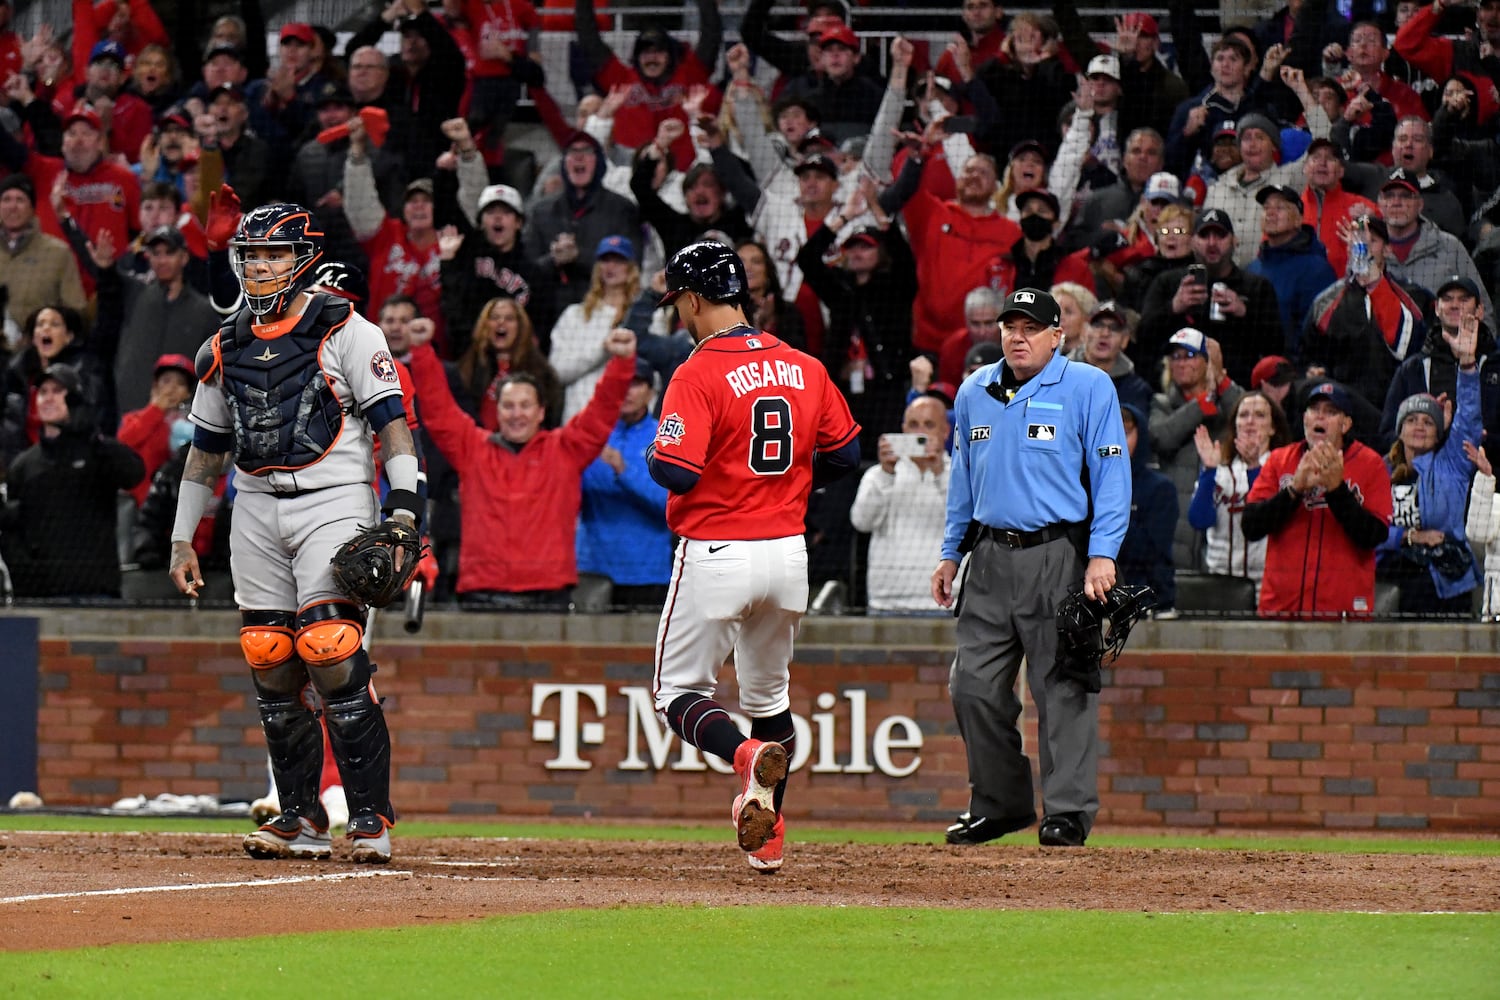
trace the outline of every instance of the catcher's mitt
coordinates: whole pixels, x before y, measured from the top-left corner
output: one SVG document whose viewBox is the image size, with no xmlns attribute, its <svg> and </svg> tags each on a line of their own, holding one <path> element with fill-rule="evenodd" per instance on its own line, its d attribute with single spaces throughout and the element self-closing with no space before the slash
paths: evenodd
<svg viewBox="0 0 1500 1000">
<path fill-rule="evenodd" d="M 1059 640 L 1057 650 L 1057 666 L 1062 675 L 1077 682 L 1089 693 L 1098 693 L 1102 687 L 1101 666 L 1116 659 L 1122 650 L 1134 624 L 1155 606 L 1154 594 L 1149 587 L 1118 583 L 1107 592 L 1102 602 L 1090 600 L 1079 590 L 1072 591 L 1059 607 L 1057 613 Z"/>
<path fill-rule="evenodd" d="M 333 578 L 338 587 L 353 600 L 369 607 L 383 608 L 395 601 L 416 573 L 424 548 L 418 530 L 393 519 L 362 530 L 337 550 L 331 560 Z M 397 551 L 404 552 L 399 573 L 396 569 L 396 555 Z"/>
</svg>

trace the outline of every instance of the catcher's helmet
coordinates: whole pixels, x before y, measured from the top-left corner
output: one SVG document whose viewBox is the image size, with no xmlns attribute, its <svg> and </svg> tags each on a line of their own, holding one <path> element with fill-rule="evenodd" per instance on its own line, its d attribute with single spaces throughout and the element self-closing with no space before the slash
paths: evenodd
<svg viewBox="0 0 1500 1000">
<path fill-rule="evenodd" d="M 710 301 L 748 308 L 748 281 L 742 260 L 734 249 L 714 241 L 703 240 L 686 246 L 673 255 L 665 268 L 665 279 L 668 291 L 659 302 L 661 306 L 670 305 L 684 292 L 692 292 Z"/>
<path fill-rule="evenodd" d="M 1100 602 L 1086 598 L 1080 589 L 1069 593 L 1057 610 L 1056 618 L 1058 630 L 1057 665 L 1063 674 L 1079 682 L 1087 691 L 1098 692 L 1101 688 L 1100 668 L 1104 663 L 1113 661 L 1122 651 L 1133 625 L 1155 606 L 1155 596 L 1149 587 L 1116 583 Z"/>
<path fill-rule="evenodd" d="M 229 242 L 230 266 L 240 284 L 249 308 L 258 317 L 284 313 L 293 296 L 311 286 L 314 267 L 322 257 L 324 233 L 310 211 L 297 204 L 277 203 L 259 207 L 244 215 L 236 232 Z M 293 253 L 290 269 L 278 274 L 279 266 L 254 253 L 256 248 L 290 248 Z"/>
<path fill-rule="evenodd" d="M 313 288 L 324 291 L 354 303 L 357 308 L 362 310 L 369 296 L 368 282 L 362 270 L 356 266 L 342 261 L 328 260 L 321 263 L 315 268 L 310 284 Z"/>
</svg>

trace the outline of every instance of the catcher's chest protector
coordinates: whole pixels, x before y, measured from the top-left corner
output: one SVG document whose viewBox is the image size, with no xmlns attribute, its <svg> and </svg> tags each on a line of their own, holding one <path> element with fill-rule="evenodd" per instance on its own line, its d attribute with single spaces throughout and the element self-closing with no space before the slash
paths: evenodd
<svg viewBox="0 0 1500 1000">
<path fill-rule="evenodd" d="M 292 330 L 272 339 L 257 338 L 250 329 L 250 314 L 245 309 L 219 329 L 223 384 L 235 431 L 235 459 L 237 467 L 250 474 L 264 475 L 274 470 L 299 470 L 319 460 L 338 438 L 345 414 L 322 369 L 319 351 L 324 341 L 349 319 L 349 304 L 320 295 L 315 297 Z"/>
</svg>

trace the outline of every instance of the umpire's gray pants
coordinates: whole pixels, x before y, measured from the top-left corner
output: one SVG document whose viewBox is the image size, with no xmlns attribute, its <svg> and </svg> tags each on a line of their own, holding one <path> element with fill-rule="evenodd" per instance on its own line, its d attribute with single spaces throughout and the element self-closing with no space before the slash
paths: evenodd
<svg viewBox="0 0 1500 1000">
<path fill-rule="evenodd" d="M 1054 664 L 1058 640 L 1054 613 L 1072 586 L 1082 581 L 1084 564 L 1074 546 L 1065 537 L 1027 549 L 1010 549 L 985 537 L 972 552 L 961 592 L 957 625 L 957 650 L 950 676 L 950 694 L 966 752 L 971 790 L 970 814 L 1006 820 L 1035 814 L 1032 773 L 1018 725 L 1022 704 L 1015 687 L 1023 655 L 1028 665 L 1027 678 L 1038 715 L 1038 746 L 1044 815 L 1080 813 L 1087 833 L 1097 811 L 1097 696 L 1085 693 L 1077 683 L 1060 678 Z"/>
</svg>

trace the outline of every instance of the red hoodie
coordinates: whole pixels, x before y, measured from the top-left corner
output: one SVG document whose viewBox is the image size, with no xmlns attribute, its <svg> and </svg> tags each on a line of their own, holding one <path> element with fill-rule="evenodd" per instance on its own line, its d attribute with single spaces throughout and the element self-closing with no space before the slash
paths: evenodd
<svg viewBox="0 0 1500 1000">
<path fill-rule="evenodd" d="M 428 344 L 413 349 L 409 366 L 421 402 L 423 427 L 459 475 L 462 543 L 456 592 L 556 590 L 577 583 L 575 533 L 581 502 L 582 473 L 608 441 L 635 370 L 634 358 L 611 357 L 588 405 L 559 430 L 539 430 L 517 453 L 478 425 L 454 402 L 442 364 Z"/>
<path fill-rule="evenodd" d="M 998 211 L 986 216 L 973 216 L 953 201 L 941 201 L 928 191 L 928 174 L 935 169 L 948 174 L 948 165 L 935 158 L 925 164 L 922 185 L 904 208 L 913 253 L 918 263 L 918 294 L 913 306 L 914 318 L 913 345 L 919 350 L 939 354 L 946 336 L 964 325 L 963 303 L 969 291 L 988 282 L 991 262 L 1022 238 L 1019 225 Z"/>
<path fill-rule="evenodd" d="M 1326 495 L 1319 491 L 1302 498 L 1291 517 L 1269 535 L 1258 612 L 1264 618 L 1337 618 L 1342 615 L 1367 618 L 1373 616 L 1376 554 L 1374 548 L 1361 548 L 1352 541 L 1327 506 Z M 1389 524 L 1393 510 L 1389 473 L 1381 456 L 1358 441 L 1348 441 L 1344 449 L 1344 482 L 1364 509 Z M 1246 501 L 1251 504 L 1270 499 L 1290 483 L 1308 446 L 1303 441 L 1273 450 L 1267 457 Z"/>
</svg>

